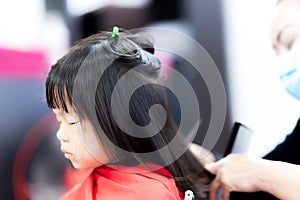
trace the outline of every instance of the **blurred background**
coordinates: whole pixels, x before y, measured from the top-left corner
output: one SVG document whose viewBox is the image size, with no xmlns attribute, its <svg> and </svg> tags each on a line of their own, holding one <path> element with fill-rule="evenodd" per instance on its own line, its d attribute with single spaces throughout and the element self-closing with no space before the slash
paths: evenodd
<svg viewBox="0 0 300 200">
<path fill-rule="evenodd" d="M 222 134 L 212 151 L 217 157 L 223 154 L 227 146 L 234 122 L 240 122 L 254 130 L 247 152 L 262 156 L 284 139 L 286 133 L 292 130 L 299 116 L 300 104 L 286 93 L 275 70 L 275 55 L 272 49 L 270 34 L 270 26 L 275 10 L 275 0 L 246 0 L 242 1 L 236 0 L 98 0 L 28 0 L 24 1 L 12 0 L 8 1 L 2 0 L 0 6 L 0 128 L 0 200 L 23 199 L 57 199 L 65 190 L 64 180 L 65 168 L 68 165 L 59 150 L 59 145 L 55 137 L 55 130 L 57 125 L 45 102 L 44 83 L 50 65 L 66 52 L 69 46 L 79 39 L 102 30 L 111 30 L 112 25 L 117 25 L 125 29 L 129 29 L 150 26 L 166 27 L 183 33 L 199 42 L 206 50 L 213 59 L 222 75 L 227 93 L 227 115 Z M 188 77 L 194 88 L 200 95 L 200 108 L 202 123 L 195 139 L 195 143 L 202 144 L 206 132 L 210 121 L 211 109 L 209 93 L 203 79 L 187 67 L 189 63 L 183 59 L 172 55 L 160 55 L 163 61 Z M 170 40 L 172 44 L 191 52 L 194 50 L 179 42 Z M 180 83 L 170 79 L 172 81 L 180 87 Z M 176 108 L 173 113 L 176 119 Z"/>
</svg>

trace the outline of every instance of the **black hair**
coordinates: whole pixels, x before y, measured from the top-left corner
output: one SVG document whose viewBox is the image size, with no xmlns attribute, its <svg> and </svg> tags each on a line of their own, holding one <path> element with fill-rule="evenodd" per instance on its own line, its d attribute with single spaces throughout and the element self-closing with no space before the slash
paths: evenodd
<svg viewBox="0 0 300 200">
<path fill-rule="evenodd" d="M 49 107 L 53 109 L 58 108 L 68 113 L 67 102 L 69 102 L 81 118 L 89 120 L 95 128 L 106 150 L 118 158 L 118 162 L 110 164 L 134 165 L 141 163 L 145 165 L 151 163 L 163 166 L 171 173 L 182 192 L 189 189 L 193 190 L 197 198 L 202 190 L 206 190 L 212 180 L 213 175 L 206 171 L 203 166 L 188 149 L 184 139 L 168 110 L 166 93 L 167 88 L 155 83 L 160 71 L 161 63 L 154 55 L 154 48 L 151 38 L 147 34 L 122 32 L 113 39 L 110 32 L 101 32 L 80 41 L 71 48 L 68 53 L 53 65 L 46 80 L 46 98 Z M 145 137 L 129 135 L 130 130 L 134 132 L 135 127 L 129 127 L 125 130 L 119 127 L 115 116 L 125 124 L 132 121 L 138 126 L 146 126 L 153 121 L 158 128 L 161 118 L 165 113 L 167 117 L 163 120 L 163 127 L 155 134 L 145 131 L 139 133 Z M 109 141 L 119 148 L 130 153 L 125 156 L 119 155 L 116 149 L 104 142 L 104 138 L 108 138 Z M 118 89 L 115 87 L 122 78 L 126 81 L 126 85 Z M 124 100 L 129 91 L 139 86 L 131 95 L 128 103 Z M 152 105 L 160 105 L 165 109 L 153 109 L 150 113 Z M 183 138 L 170 145 L 177 134 Z M 187 150 L 177 158 L 176 153 L 182 149 Z M 112 97 L 115 93 L 119 97 L 114 99 L 114 108 L 112 108 Z M 168 146 L 166 155 L 158 151 Z M 125 114 L 128 107 L 130 119 Z M 147 153 L 157 152 L 154 157 Z M 168 162 L 174 158 L 174 162 Z M 117 111 L 116 115 L 113 110 Z"/>
</svg>

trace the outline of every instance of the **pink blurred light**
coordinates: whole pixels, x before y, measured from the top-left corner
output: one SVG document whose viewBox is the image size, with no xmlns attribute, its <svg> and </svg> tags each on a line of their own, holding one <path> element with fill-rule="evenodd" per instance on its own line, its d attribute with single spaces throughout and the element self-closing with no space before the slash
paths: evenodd
<svg viewBox="0 0 300 200">
<path fill-rule="evenodd" d="M 26 78 L 41 79 L 45 77 L 49 69 L 48 60 L 45 52 L 41 51 L 25 51 L 10 49 L 0 48 L 0 79 L 7 78 Z"/>
</svg>

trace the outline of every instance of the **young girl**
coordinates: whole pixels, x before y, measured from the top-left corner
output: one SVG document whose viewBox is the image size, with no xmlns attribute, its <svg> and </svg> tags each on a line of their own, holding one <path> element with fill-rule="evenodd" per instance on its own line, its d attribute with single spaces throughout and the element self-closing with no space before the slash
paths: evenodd
<svg viewBox="0 0 300 200">
<path fill-rule="evenodd" d="M 73 199 L 120 199 L 124 200 L 135 199 L 149 200 L 154 199 L 183 199 L 183 193 L 187 190 L 192 190 L 195 194 L 196 200 L 207 189 L 211 181 L 212 174 L 208 173 L 188 149 L 183 154 L 178 154 L 182 149 L 186 150 L 187 147 L 169 113 L 164 87 L 155 83 L 161 68 L 161 62 L 153 56 L 154 48 L 149 38 L 141 34 L 101 32 L 82 40 L 72 47 L 69 52 L 52 66 L 46 81 L 46 95 L 48 104 L 55 114 L 60 125 L 57 136 L 61 144 L 61 149 L 66 158 L 70 160 L 76 169 L 94 169 L 89 176 L 62 196 L 60 200 Z"/>
</svg>

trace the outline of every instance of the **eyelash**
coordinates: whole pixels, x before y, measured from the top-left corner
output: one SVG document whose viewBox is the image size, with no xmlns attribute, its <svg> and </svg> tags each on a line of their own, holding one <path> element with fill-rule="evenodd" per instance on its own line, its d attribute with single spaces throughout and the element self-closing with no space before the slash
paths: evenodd
<svg viewBox="0 0 300 200">
<path fill-rule="evenodd" d="M 69 125 L 73 125 L 79 123 L 77 122 L 71 122 L 73 123 L 68 123 Z M 59 125 L 61 125 L 63 123 L 60 121 L 58 121 Z"/>
</svg>

